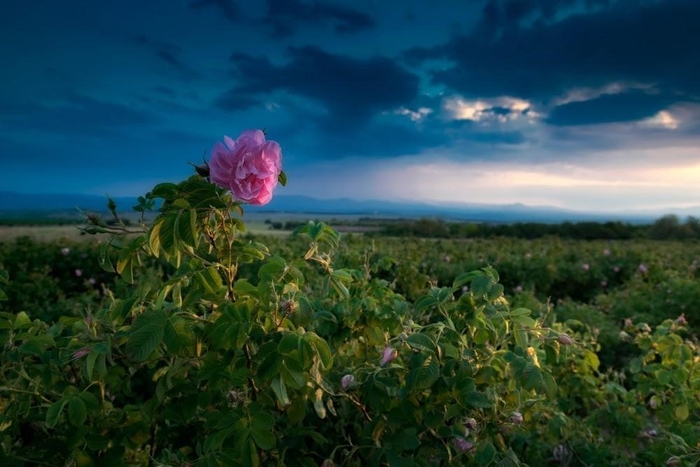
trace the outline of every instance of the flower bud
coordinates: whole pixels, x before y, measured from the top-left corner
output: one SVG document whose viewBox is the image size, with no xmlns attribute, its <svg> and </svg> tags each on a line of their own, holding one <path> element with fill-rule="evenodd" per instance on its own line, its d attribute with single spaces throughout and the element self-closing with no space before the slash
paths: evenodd
<svg viewBox="0 0 700 467">
<path fill-rule="evenodd" d="M 283 302 L 282 302 L 280 306 L 280 307 L 283 312 L 288 314 L 293 312 L 296 306 L 294 301 L 292 300 L 287 300 Z"/>
<path fill-rule="evenodd" d="M 562 335 L 561 333 L 558 339 L 559 343 L 566 346 L 574 344 L 574 340 L 569 336 L 567 334 L 563 333 Z"/>
<path fill-rule="evenodd" d="M 677 325 L 685 325 L 687 324 L 687 320 L 685 316 L 685 314 L 681 314 L 675 321 Z"/>
<path fill-rule="evenodd" d="M 510 419 L 512 423 L 517 424 L 522 424 L 524 420 L 522 415 L 520 412 L 516 411 L 511 414 L 511 415 Z"/>
<path fill-rule="evenodd" d="M 341 379 L 341 386 L 343 390 L 347 390 L 349 387 L 353 386 L 355 382 L 355 377 L 351 374 L 345 374 Z"/>
<path fill-rule="evenodd" d="M 204 178 L 208 178 L 210 173 L 209 167 L 206 161 L 203 165 L 199 165 L 191 164 L 195 169 L 196 173 L 200 176 Z"/>
<path fill-rule="evenodd" d="M 670 467 L 673 466 L 677 466 L 681 465 L 681 459 L 677 456 L 671 456 L 666 460 L 665 465 Z"/>
<path fill-rule="evenodd" d="M 73 353 L 72 358 L 74 359 L 78 359 L 83 357 L 89 354 L 91 349 L 86 347 L 84 348 L 79 349 Z"/>
<path fill-rule="evenodd" d="M 390 362 L 394 360 L 398 357 L 398 351 L 392 347 L 388 346 L 384 349 L 382 356 L 380 364 L 383 366 Z"/>
</svg>

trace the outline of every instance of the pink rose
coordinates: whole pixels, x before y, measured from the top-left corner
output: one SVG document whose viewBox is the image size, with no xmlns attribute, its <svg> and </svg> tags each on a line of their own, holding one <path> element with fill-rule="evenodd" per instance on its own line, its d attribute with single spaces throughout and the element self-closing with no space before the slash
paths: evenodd
<svg viewBox="0 0 700 467">
<path fill-rule="evenodd" d="M 278 143 L 271 141 L 266 141 L 264 133 L 260 130 L 245 131 L 234 141 L 229 136 L 224 137 L 225 145 L 219 142 L 214 146 L 209 162 L 210 178 L 213 183 L 230 190 L 236 200 L 253 205 L 266 205 L 272 198 L 272 193 L 278 182 L 278 177 L 281 171 L 281 149 Z"/>
</svg>

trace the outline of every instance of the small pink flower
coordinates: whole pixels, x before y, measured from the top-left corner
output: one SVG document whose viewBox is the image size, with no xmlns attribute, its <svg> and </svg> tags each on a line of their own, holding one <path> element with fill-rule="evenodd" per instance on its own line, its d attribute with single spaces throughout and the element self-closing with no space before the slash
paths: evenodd
<svg viewBox="0 0 700 467">
<path fill-rule="evenodd" d="M 583 265 L 582 263 L 582 268 L 584 271 L 588 271 L 590 268 L 589 264 L 588 263 L 584 263 Z"/>
<path fill-rule="evenodd" d="M 394 360 L 398 357 L 398 351 L 395 349 L 391 347 L 387 346 L 383 351 L 383 352 L 380 364 L 383 366 L 390 362 Z"/>
<path fill-rule="evenodd" d="M 677 325 L 685 325 L 687 324 L 687 320 L 685 316 L 685 314 L 681 314 L 675 321 Z"/>
<path fill-rule="evenodd" d="M 610 256 L 611 255 L 611 251 L 610 250 L 606 248 L 603 253 L 605 257 L 606 256 Z"/>
<path fill-rule="evenodd" d="M 444 261 L 448 263 L 452 262 L 451 261 L 451 257 L 448 255 L 447 255 L 444 257 Z"/>
<path fill-rule="evenodd" d="M 70 253 L 70 249 L 67 247 L 65 247 L 61 249 L 61 253 L 65 256 L 66 256 Z"/>
<path fill-rule="evenodd" d="M 638 269 L 642 274 L 646 274 L 648 271 L 648 267 L 644 264 L 643 263 L 639 265 Z"/>
<path fill-rule="evenodd" d="M 263 131 L 259 130 L 244 131 L 235 141 L 227 136 L 223 137 L 225 144 L 218 143 L 214 146 L 209 163 L 210 177 L 212 182 L 224 188 L 229 189 L 236 200 L 253 205 L 264 205 L 270 202 L 274 188 L 276 187 L 281 170 L 281 149 L 278 143 L 271 141 L 266 141 Z"/>
<path fill-rule="evenodd" d="M 350 374 L 345 374 L 341 379 L 341 386 L 343 390 L 347 390 L 349 388 L 354 385 L 355 381 L 354 375 Z"/>
<path fill-rule="evenodd" d="M 524 290 L 523 289 L 522 285 L 519 285 L 515 287 L 514 290 L 516 293 L 520 293 Z"/>
<path fill-rule="evenodd" d="M 604 288 L 608 286 L 608 285 L 607 281 L 603 280 L 600 283 L 601 287 L 605 287 Z"/>
<path fill-rule="evenodd" d="M 468 418 L 465 422 L 465 426 L 469 431 L 476 429 L 477 425 L 477 421 L 473 418 Z"/>
<path fill-rule="evenodd" d="M 83 273 L 81 269 L 75 269 L 74 271 L 74 275 L 77 277 L 82 277 Z"/>
<path fill-rule="evenodd" d="M 525 258 L 530 259 L 532 256 L 533 255 L 529 252 L 525 254 Z"/>
<path fill-rule="evenodd" d="M 92 277 L 88 279 L 88 283 L 91 285 L 95 285 L 96 283 L 96 282 L 95 278 L 92 278 Z"/>
<path fill-rule="evenodd" d="M 473 451 L 474 447 L 473 443 L 461 437 L 456 437 L 453 443 L 456 450 L 461 453 Z"/>
<path fill-rule="evenodd" d="M 613 270 L 615 273 L 619 273 L 620 272 L 620 268 L 619 266 L 615 266 L 614 265 Z"/>
</svg>

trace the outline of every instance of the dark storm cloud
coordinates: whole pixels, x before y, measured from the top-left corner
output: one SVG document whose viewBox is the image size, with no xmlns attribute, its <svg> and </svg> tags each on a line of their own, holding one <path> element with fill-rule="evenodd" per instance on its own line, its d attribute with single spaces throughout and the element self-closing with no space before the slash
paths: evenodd
<svg viewBox="0 0 700 467">
<path fill-rule="evenodd" d="M 139 126 L 150 125 L 158 122 L 158 118 L 152 114 L 133 109 L 131 106 L 110 102 L 76 94 L 65 96 L 64 103 L 57 105 L 49 105 L 27 102 L 20 105 L 3 105 L 0 111 L 0 120 L 7 128 L 22 131 L 41 131 L 51 134 L 70 134 L 91 135 L 113 133 Z"/>
<path fill-rule="evenodd" d="M 233 54 L 230 60 L 234 67 L 234 76 L 239 83 L 228 93 L 235 95 L 264 95 L 280 90 L 310 99 L 323 106 L 327 113 L 324 119 L 329 126 L 345 127 L 362 125 L 375 115 L 384 111 L 391 111 L 400 106 L 409 105 L 418 95 L 419 78 L 389 59 L 382 57 L 360 59 L 328 53 L 316 47 L 288 48 L 289 61 L 282 65 L 275 65 L 265 58 L 255 57 L 245 54 Z"/>
<path fill-rule="evenodd" d="M 292 35 L 296 28 L 313 24 L 318 25 L 331 22 L 336 33 L 354 33 L 369 29 L 375 26 L 375 21 L 370 15 L 352 8 L 326 2 L 316 2 L 308 3 L 301 0 L 268 0 L 268 12 L 263 21 L 271 27 L 271 36 L 276 37 L 286 37 Z"/>
<path fill-rule="evenodd" d="M 256 99 L 239 92 L 231 90 L 217 97 L 214 102 L 214 105 L 217 109 L 228 112 L 234 112 L 247 110 L 259 106 L 263 103 L 257 99 Z"/>
<path fill-rule="evenodd" d="M 140 46 L 152 49 L 158 60 L 177 72 L 179 77 L 186 80 L 197 79 L 201 77 L 201 74 L 185 62 L 181 57 L 183 53 L 182 49 L 178 46 L 169 42 L 156 39 L 143 35 L 137 35 L 135 36 L 128 36 L 130 40 L 134 42 Z"/>
<path fill-rule="evenodd" d="M 664 2 L 650 2 L 628 0 L 615 3 L 608 8 L 570 16 L 558 22 L 538 22 L 531 27 L 509 26 L 496 36 L 475 32 L 471 34 L 453 36 L 446 44 L 432 48 L 414 48 L 406 54 L 407 61 L 419 62 L 434 59 L 447 59 L 454 65 L 430 71 L 432 82 L 446 87 L 465 96 L 488 97 L 508 95 L 546 103 L 575 87 L 601 87 L 612 82 L 640 82 L 653 84 L 663 93 L 676 93 L 675 101 L 687 101 L 690 95 L 700 93 L 700 22 L 700 1 L 672 0 Z M 511 13 L 511 19 L 523 18 L 529 13 L 524 10 Z M 598 116 L 601 121 L 611 121 L 602 113 Z M 643 101 L 648 98 L 642 94 L 634 94 Z M 498 24 L 510 25 L 507 17 Z M 589 115 L 588 121 L 596 120 L 594 115 Z M 485 15 L 487 21 L 497 21 Z"/>
<path fill-rule="evenodd" d="M 645 93 L 641 91 L 631 91 L 625 93 L 606 95 L 591 100 L 568 103 L 554 108 L 547 119 L 547 123 L 561 126 L 636 121 L 651 117 L 675 101 L 671 96 L 667 96 Z"/>
<path fill-rule="evenodd" d="M 240 9 L 236 1 L 232 0 L 197 0 L 190 2 L 189 7 L 192 9 L 200 9 L 210 7 L 218 9 L 223 16 L 231 22 L 238 23 L 242 18 Z"/>
</svg>

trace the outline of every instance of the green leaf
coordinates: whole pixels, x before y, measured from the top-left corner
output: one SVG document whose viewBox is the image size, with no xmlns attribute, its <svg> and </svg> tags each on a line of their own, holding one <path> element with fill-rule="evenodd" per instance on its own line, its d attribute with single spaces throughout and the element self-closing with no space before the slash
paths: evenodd
<svg viewBox="0 0 700 467">
<path fill-rule="evenodd" d="M 280 376 L 276 376 L 271 382 L 271 386 L 279 402 L 283 406 L 287 406 L 291 404 L 291 402 L 289 398 L 284 380 Z"/>
<path fill-rule="evenodd" d="M 252 413 L 251 428 L 251 437 L 257 446 L 264 450 L 270 450 L 276 446 L 276 438 L 273 432 L 274 424 L 274 418 L 268 413 L 263 411 Z"/>
<path fill-rule="evenodd" d="M 479 449 L 476 453 L 474 459 L 474 464 L 480 466 L 487 466 L 493 462 L 497 454 L 497 451 L 495 447 L 492 443 L 488 442 Z"/>
<path fill-rule="evenodd" d="M 488 291 L 487 296 L 487 297 L 489 301 L 493 301 L 497 299 L 503 295 L 504 290 L 504 286 L 496 283 L 491 286 Z"/>
<path fill-rule="evenodd" d="M 536 321 L 530 317 L 525 315 L 516 315 L 510 317 L 511 321 L 525 327 L 533 327 L 536 325 Z"/>
<path fill-rule="evenodd" d="M 471 291 L 473 295 L 477 297 L 481 297 L 487 294 L 491 288 L 495 283 L 491 277 L 484 275 L 482 275 L 477 277 L 472 281 L 471 286 Z"/>
<path fill-rule="evenodd" d="M 406 342 L 413 348 L 417 349 L 431 352 L 435 352 L 436 348 L 435 342 L 427 335 L 422 333 L 415 333 L 410 335 L 406 338 Z"/>
<path fill-rule="evenodd" d="M 493 404 L 489 397 L 485 394 L 477 391 L 473 391 L 465 394 L 463 402 L 467 405 L 476 408 L 490 408 Z"/>
<path fill-rule="evenodd" d="M 16 331 L 30 328 L 32 324 L 31 320 L 26 312 L 22 311 L 16 315 L 13 325 L 13 329 Z"/>
<path fill-rule="evenodd" d="M 197 248 L 199 241 L 199 237 L 196 226 L 197 214 L 194 209 L 187 209 L 189 210 L 184 210 L 178 213 L 176 221 L 174 225 L 175 229 L 174 234 L 177 241 L 193 248 Z"/>
<path fill-rule="evenodd" d="M 280 341 L 278 345 L 277 350 L 280 354 L 287 355 L 297 350 L 299 346 L 300 337 L 296 334 L 292 333 L 286 333 Z"/>
<path fill-rule="evenodd" d="M 63 398 L 49 406 L 47 411 L 46 418 L 46 425 L 51 428 L 55 427 L 57 424 L 64 407 L 68 402 L 68 400 Z"/>
<path fill-rule="evenodd" d="M 328 370 L 332 367 L 333 363 L 333 357 L 329 346 L 327 342 L 316 334 L 312 332 L 307 332 L 304 336 L 315 348 L 317 352 L 324 369 Z"/>
<path fill-rule="evenodd" d="M 111 273 L 116 272 L 109 253 L 110 249 L 113 239 L 109 239 L 108 241 L 101 244 L 98 251 L 98 263 L 101 268 L 106 271 Z"/>
<path fill-rule="evenodd" d="M 87 355 L 86 362 L 86 372 L 87 380 L 91 382 L 93 381 L 93 373 L 96 360 L 98 358 L 99 354 L 93 350 Z"/>
<path fill-rule="evenodd" d="M 286 186 L 287 184 L 287 177 L 284 171 L 280 171 L 279 175 L 278 176 L 278 183 L 283 186 Z"/>
<path fill-rule="evenodd" d="M 439 366 L 436 361 L 437 359 L 434 354 L 430 354 L 425 359 L 419 368 L 412 371 L 410 376 L 413 382 L 413 387 L 418 390 L 421 390 L 429 388 L 436 382 L 440 374 Z"/>
<path fill-rule="evenodd" d="M 87 418 L 87 407 L 85 403 L 82 398 L 77 396 L 72 398 L 71 398 L 68 404 L 68 419 L 72 425 L 78 427 L 82 426 Z"/>
<path fill-rule="evenodd" d="M 167 316 L 162 310 L 146 311 L 133 321 L 126 347 L 126 353 L 129 358 L 139 361 L 145 360 L 161 343 L 164 337 L 164 331 L 167 320 Z"/>
<path fill-rule="evenodd" d="M 688 405 L 683 404 L 683 405 L 676 406 L 675 411 L 675 416 L 678 422 L 683 422 L 689 417 L 690 413 L 690 411 Z"/>
</svg>

